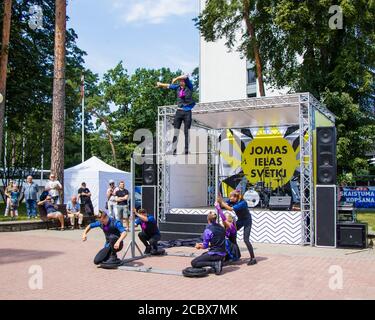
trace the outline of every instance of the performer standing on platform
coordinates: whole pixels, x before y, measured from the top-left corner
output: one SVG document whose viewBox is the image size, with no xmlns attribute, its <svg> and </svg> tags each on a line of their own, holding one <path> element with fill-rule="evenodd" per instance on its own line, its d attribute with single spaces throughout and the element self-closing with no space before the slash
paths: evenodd
<svg viewBox="0 0 375 320">
<path fill-rule="evenodd" d="M 176 151 L 177 147 L 179 131 L 181 127 L 182 122 L 184 122 L 185 148 L 185 154 L 188 154 L 189 150 L 189 130 L 191 126 L 192 120 L 192 110 L 195 106 L 195 102 L 193 99 L 193 87 L 192 83 L 187 75 L 182 75 L 173 79 L 172 84 L 168 84 L 157 82 L 157 87 L 167 89 L 175 90 L 177 93 L 177 102 L 178 108 L 174 120 L 174 135 L 172 145 L 173 154 L 176 155 Z M 175 83 L 179 80 L 179 84 Z"/>
<path fill-rule="evenodd" d="M 156 220 L 152 214 L 147 214 L 145 209 L 139 209 L 138 213 L 134 207 L 134 213 L 137 217 L 134 223 L 136 225 L 141 225 L 142 232 L 139 233 L 138 236 L 146 248 L 144 254 L 149 254 L 149 253 L 153 254 L 157 253 L 158 248 L 157 245 L 158 241 L 160 241 L 161 237 L 160 232 L 158 228 Z"/>
<path fill-rule="evenodd" d="M 225 258 L 225 261 L 236 261 L 240 259 L 241 255 L 240 250 L 237 243 L 237 233 L 236 224 L 233 219 L 232 215 L 229 213 L 224 214 L 222 209 L 221 208 L 219 203 L 215 203 L 215 207 L 219 215 L 223 222 L 224 227 L 226 231 L 226 248 L 227 254 Z"/>
<path fill-rule="evenodd" d="M 82 236 L 82 240 L 85 241 L 87 240 L 87 234 L 91 229 L 100 227 L 103 231 L 106 239 L 106 242 L 104 248 L 100 250 L 97 254 L 94 259 L 94 264 L 98 265 L 102 263 L 111 264 L 119 264 L 121 261 L 117 257 L 117 252 L 121 251 L 123 247 L 123 241 L 127 234 L 125 229 L 120 221 L 116 220 L 109 216 L 105 210 L 99 210 L 99 214 L 97 216 L 99 220 L 87 226 Z"/>
<path fill-rule="evenodd" d="M 191 264 L 193 268 L 202 268 L 207 266 L 211 267 L 215 270 L 215 274 L 218 275 L 222 272 L 222 263 L 226 255 L 225 242 L 225 230 L 222 226 L 217 223 L 217 216 L 215 212 L 210 212 L 207 217 L 208 225 L 205 230 L 203 234 L 203 243 L 197 243 L 195 246 L 196 249 L 208 249 L 208 251 L 199 256 L 192 260 Z"/>
<path fill-rule="evenodd" d="M 238 232 L 243 226 L 244 230 L 244 241 L 248 249 L 250 255 L 250 259 L 247 265 L 253 265 L 257 263 L 254 253 L 253 247 L 250 241 L 250 236 L 252 224 L 252 219 L 246 200 L 241 199 L 239 191 L 231 191 L 229 199 L 226 204 L 220 196 L 217 201 L 220 205 L 223 208 L 230 211 L 234 211 L 238 218 L 236 224 Z"/>
</svg>

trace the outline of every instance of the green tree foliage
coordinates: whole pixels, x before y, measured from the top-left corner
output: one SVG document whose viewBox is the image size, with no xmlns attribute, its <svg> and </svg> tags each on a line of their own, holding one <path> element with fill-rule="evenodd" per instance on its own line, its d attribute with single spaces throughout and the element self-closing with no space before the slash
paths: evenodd
<svg viewBox="0 0 375 320">
<path fill-rule="evenodd" d="M 44 152 L 44 168 L 50 168 L 52 101 L 54 38 L 55 19 L 54 15 L 55 4 L 54 0 L 33 1 L 33 4 L 41 6 L 43 13 L 43 28 L 33 30 L 28 25 L 30 17 L 29 13 L 30 1 L 13 1 L 9 59 L 9 71 L 7 85 L 6 115 L 7 123 L 6 128 L 8 140 L 7 145 L 7 165 L 13 168 L 41 168 L 41 153 Z M 65 166 L 76 164 L 80 158 L 80 126 L 79 115 L 80 109 L 79 90 L 80 76 L 82 72 L 85 52 L 79 49 L 76 44 L 77 34 L 70 28 L 67 32 L 66 81 L 66 150 Z M 4 163 L 1 158 L 0 163 Z M 12 175 L 9 171 L 8 175 Z"/>
<path fill-rule="evenodd" d="M 348 171 L 358 174 L 368 171 L 365 153 L 375 148 L 374 106 L 375 102 L 375 0 L 369 0 L 318 0 L 314 1 L 306 0 L 264 0 L 252 1 L 250 16 L 256 28 L 256 35 L 263 64 L 264 75 L 267 83 L 277 88 L 288 87 L 291 92 L 310 92 L 324 103 L 337 116 L 338 140 L 338 160 L 339 172 Z M 241 0 L 208 1 L 208 6 L 198 20 L 198 25 L 206 39 L 210 42 L 225 37 L 227 46 L 241 51 L 249 60 L 254 61 L 251 48 L 251 41 L 244 31 L 240 19 Z M 328 12 L 331 5 L 340 5 L 343 15 L 343 29 L 331 29 L 328 24 L 333 14 Z M 239 36 L 240 42 L 236 42 L 236 36 Z"/>
</svg>

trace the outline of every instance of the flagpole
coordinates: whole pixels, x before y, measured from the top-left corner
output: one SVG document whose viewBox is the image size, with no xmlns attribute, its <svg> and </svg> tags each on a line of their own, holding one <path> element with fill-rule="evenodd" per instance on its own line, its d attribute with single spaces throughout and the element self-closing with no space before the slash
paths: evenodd
<svg viewBox="0 0 375 320">
<path fill-rule="evenodd" d="M 85 102 L 84 81 L 84 75 L 82 75 L 81 80 L 81 93 L 82 111 L 82 117 L 81 115 L 82 121 L 82 162 L 86 161 L 85 160 L 84 147 L 85 147 L 84 134 L 84 106 Z"/>
</svg>

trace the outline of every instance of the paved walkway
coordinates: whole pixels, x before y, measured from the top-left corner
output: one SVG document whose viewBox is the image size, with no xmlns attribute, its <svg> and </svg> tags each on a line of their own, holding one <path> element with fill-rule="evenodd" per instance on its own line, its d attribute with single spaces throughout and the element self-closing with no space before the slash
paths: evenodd
<svg viewBox="0 0 375 320">
<path fill-rule="evenodd" d="M 225 267 L 222 275 L 216 276 L 212 274 L 205 278 L 193 279 L 170 275 L 150 274 L 120 270 L 108 270 L 98 269 L 92 262 L 94 256 L 103 243 L 104 238 L 100 230 L 92 230 L 86 243 L 81 242 L 81 231 L 57 231 L 38 230 L 18 233 L 0 233 L 0 299 L 167 299 L 327 299 L 375 299 L 375 255 L 374 250 L 359 251 L 355 250 L 329 249 L 283 245 L 255 244 L 255 250 L 259 263 L 254 266 L 247 266 L 245 260 L 233 265 Z M 137 265 L 179 271 L 190 264 L 192 258 L 165 256 L 148 258 L 137 261 Z M 167 252 L 197 252 L 192 248 L 171 248 Z M 243 257 L 247 259 L 248 255 L 244 250 Z"/>
</svg>

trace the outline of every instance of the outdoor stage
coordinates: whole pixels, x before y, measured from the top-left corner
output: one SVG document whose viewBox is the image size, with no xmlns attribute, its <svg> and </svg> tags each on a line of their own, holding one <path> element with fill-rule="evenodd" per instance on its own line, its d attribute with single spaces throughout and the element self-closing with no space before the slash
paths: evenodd
<svg viewBox="0 0 375 320">
<path fill-rule="evenodd" d="M 193 110 L 193 123 L 190 133 L 190 155 L 182 155 L 184 137 L 181 131 L 176 156 L 172 156 L 170 152 L 173 135 L 173 120 L 177 106 L 159 107 L 157 134 L 158 192 L 157 209 L 161 230 L 167 231 L 170 240 L 174 228 L 179 230 L 175 235 L 176 240 L 184 233 L 191 235 L 198 234 L 197 220 L 194 216 L 204 216 L 214 205 L 216 197 L 220 194 L 227 200 L 231 191 L 236 189 L 245 194 L 250 194 L 250 199 L 260 205 L 250 209 L 253 217 L 251 240 L 257 242 L 314 245 L 314 194 L 316 182 L 316 156 L 315 152 L 316 128 L 320 126 L 334 127 L 335 116 L 309 93 L 300 93 L 274 97 L 253 98 L 242 100 L 197 104 Z M 270 198 L 276 196 L 292 199 L 289 207 L 282 210 L 270 208 Z M 237 236 L 242 241 L 242 231 Z M 259 197 L 255 201 L 251 196 Z M 203 220 L 198 221 L 203 224 Z"/>
</svg>

